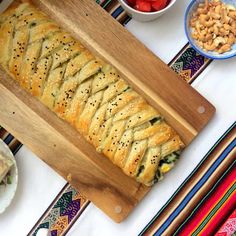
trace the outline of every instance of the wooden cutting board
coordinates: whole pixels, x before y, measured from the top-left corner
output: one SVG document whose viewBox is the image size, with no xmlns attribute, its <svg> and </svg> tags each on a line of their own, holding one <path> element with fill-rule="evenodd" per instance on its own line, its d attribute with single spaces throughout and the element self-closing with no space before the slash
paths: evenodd
<svg viewBox="0 0 236 236">
<path fill-rule="evenodd" d="M 69 31 L 95 53 L 116 67 L 128 82 L 158 110 L 162 113 L 170 125 L 174 127 L 187 145 L 192 141 L 213 116 L 215 109 L 209 102 L 190 86 L 179 78 L 177 74 L 158 58 L 99 6 L 92 0 L 63 0 L 59 1 L 53 0 L 33 0 L 34 4 L 57 21 L 61 26 Z M 123 221 L 150 189 L 140 184 L 128 177 L 101 154 L 97 153 L 93 147 L 85 141 L 79 133 L 68 124 L 60 119 L 37 100 L 26 92 L 0 68 L 0 124 L 5 128 L 55 170 L 65 178 L 75 187 L 116 222 Z"/>
</svg>

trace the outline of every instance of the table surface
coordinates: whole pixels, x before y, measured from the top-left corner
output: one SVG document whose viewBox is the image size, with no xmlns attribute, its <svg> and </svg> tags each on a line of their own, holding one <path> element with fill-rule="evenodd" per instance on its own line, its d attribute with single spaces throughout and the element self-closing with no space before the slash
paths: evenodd
<svg viewBox="0 0 236 236">
<path fill-rule="evenodd" d="M 225 61 L 212 61 L 197 78 L 193 81 L 191 85 L 211 102 L 216 108 L 216 113 L 213 119 L 194 141 L 184 152 L 175 168 L 165 176 L 164 180 L 156 184 L 148 195 L 137 207 L 131 215 L 123 223 L 117 224 L 112 221 L 90 202 L 69 230 L 66 235 L 99 235 L 121 235 L 138 235 L 153 217 L 163 206 L 186 178 L 194 169 L 208 151 L 225 131 L 236 121 L 236 107 L 235 103 L 236 99 L 236 59 L 233 58 Z M 0 215 L 0 221 L 1 235 L 22 235 L 27 235 L 33 227 L 39 220 L 67 183 L 66 181 L 32 153 L 27 147 L 23 146 L 16 154 L 16 159 L 19 171 L 19 183 L 16 195 L 11 205 L 4 214 Z M 187 43 L 187 39 L 185 35 L 183 23 L 184 19 L 184 12 L 189 1 L 187 0 L 182 0 L 177 2 L 171 10 L 156 21 L 146 23 L 142 23 L 132 20 L 126 24 L 126 28 L 167 64 L 176 56 Z"/>
</svg>

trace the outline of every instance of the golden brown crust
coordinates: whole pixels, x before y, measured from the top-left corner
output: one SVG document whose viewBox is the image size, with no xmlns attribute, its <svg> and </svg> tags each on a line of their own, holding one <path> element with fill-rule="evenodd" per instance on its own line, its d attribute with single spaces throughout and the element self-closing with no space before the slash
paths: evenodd
<svg viewBox="0 0 236 236">
<path fill-rule="evenodd" d="M 161 156 L 164 157 L 183 148 L 184 147 L 183 143 L 178 135 L 176 135 L 170 139 L 165 143 L 161 146 Z"/>
<path fill-rule="evenodd" d="M 89 129 L 88 135 L 88 139 L 96 148 L 100 145 L 101 141 L 100 133 L 102 130 L 104 124 L 105 115 L 107 106 L 106 104 L 101 106 L 100 107 L 96 112 L 93 118 L 92 119 Z"/>
<path fill-rule="evenodd" d="M 77 89 L 76 93 L 71 102 L 70 107 L 69 109 L 66 109 L 65 119 L 70 123 L 75 125 L 76 123 L 76 118 L 79 117 L 82 112 L 89 97 L 89 96 L 91 89 L 92 80 L 91 79 L 86 81 Z"/>
<path fill-rule="evenodd" d="M 55 101 L 57 97 L 59 92 L 60 86 L 62 83 L 63 79 L 63 75 L 64 67 L 60 68 L 57 68 L 50 73 L 48 77 L 47 82 L 44 89 L 43 93 L 40 99 L 46 106 L 52 110 L 55 106 Z"/>
<path fill-rule="evenodd" d="M 102 149 L 104 154 L 108 157 L 109 157 L 109 159 L 113 161 L 114 155 L 116 152 L 118 144 L 125 130 L 125 127 L 126 121 L 124 120 L 117 122 L 113 124 L 112 128 L 110 130 L 109 134 L 106 138 L 101 145 L 101 149 Z"/>
<path fill-rule="evenodd" d="M 25 13 L 19 17 L 16 23 L 15 28 L 17 30 L 21 27 L 28 26 L 29 24 L 29 26 L 33 23 L 42 21 L 43 20 L 48 20 L 48 19 L 45 15 L 40 12 L 34 10 L 34 8 L 33 7 L 30 11 L 30 8 L 27 8 L 26 11 L 22 12 Z"/>
<path fill-rule="evenodd" d="M 66 68 L 65 77 L 66 78 L 70 76 L 74 76 L 80 69 L 84 67 L 85 63 L 86 64 L 93 59 L 94 59 L 93 55 L 87 50 L 82 50 L 80 54 L 69 61 Z"/>
<path fill-rule="evenodd" d="M 38 40 L 43 40 L 47 37 L 55 32 L 59 31 L 60 30 L 58 26 L 55 24 L 49 21 L 50 22 L 44 22 L 34 23 L 34 26 L 35 27 L 31 28 L 29 43 L 32 43 Z"/>
<path fill-rule="evenodd" d="M 93 94 L 101 90 L 103 90 L 108 86 L 113 83 L 117 81 L 118 77 L 114 70 L 115 69 L 110 66 L 108 66 L 104 65 L 101 69 L 101 72 L 97 73 L 94 77 L 92 87 L 92 92 Z"/>
<path fill-rule="evenodd" d="M 18 7 L 10 9 L 0 16 L 0 63 L 13 78 L 19 81 L 20 85 L 40 100 L 60 117 L 66 120 L 78 130 L 87 140 L 95 146 L 96 150 L 102 153 L 123 170 L 126 174 L 147 185 L 152 185 L 157 177 L 157 172 L 161 175 L 172 168 L 179 151 L 184 147 L 180 138 L 172 128 L 166 123 L 158 112 L 153 108 L 120 77 L 115 68 L 95 56 L 69 34 L 62 29 L 45 15 L 30 5 L 23 4 Z"/>
<path fill-rule="evenodd" d="M 33 96 L 40 97 L 42 97 L 41 96 L 43 92 L 45 83 L 47 79 L 51 66 L 52 62 L 52 58 L 50 57 L 46 57 L 41 60 L 36 64 L 32 65 L 32 70 L 34 71 L 31 77 L 30 82 L 30 92 L 31 92 Z"/>
<path fill-rule="evenodd" d="M 46 57 L 53 54 L 53 52 L 55 52 L 61 48 L 69 43 L 75 42 L 74 41 L 74 40 L 68 33 L 63 31 L 59 31 L 52 34 L 47 38 L 43 41 L 41 54 L 40 56 L 41 58 Z"/>
<path fill-rule="evenodd" d="M 32 45 L 32 44 L 28 46 L 28 49 L 25 54 L 20 68 L 20 78 L 21 76 L 20 82 L 21 86 L 27 89 L 30 89 L 31 82 L 30 79 L 32 76 L 33 75 L 36 61 L 38 59 L 41 48 L 41 43 L 40 41 L 36 43 Z"/>
<path fill-rule="evenodd" d="M 14 37 L 12 42 L 12 46 L 9 49 L 10 58 L 9 65 L 9 70 L 13 75 L 15 79 L 19 80 L 21 79 L 20 72 L 21 64 L 23 59 L 25 48 L 27 47 L 28 37 L 28 31 L 26 27 L 24 27 L 19 31 L 15 32 Z"/>
<path fill-rule="evenodd" d="M 117 82 L 110 84 L 106 90 L 104 92 L 103 99 L 101 103 L 101 105 L 102 105 L 113 99 L 113 98 L 119 94 L 120 94 L 128 88 L 128 85 L 124 80 L 120 79 Z"/>
<path fill-rule="evenodd" d="M 86 137 L 88 133 L 90 124 L 92 119 L 98 108 L 102 97 L 103 92 L 101 91 L 95 94 L 90 97 L 89 98 L 84 108 L 84 109 L 79 118 L 77 121 L 76 126 L 80 133 L 81 133 Z"/>
<path fill-rule="evenodd" d="M 151 185 L 154 178 L 157 170 L 158 168 L 159 162 L 161 158 L 161 149 L 159 146 L 152 148 L 149 148 L 144 158 L 143 158 L 144 160 L 140 165 L 146 166 L 145 167 L 138 177 L 138 181 L 139 181 L 147 185 Z"/>
<path fill-rule="evenodd" d="M 114 163 L 118 166 L 123 169 L 127 160 L 132 146 L 133 140 L 133 130 L 129 129 L 131 130 L 126 130 L 120 140 L 118 145 L 117 150 L 114 157 Z"/>
<path fill-rule="evenodd" d="M 53 60 L 52 69 L 54 69 L 61 65 L 65 62 L 71 59 L 75 56 L 81 53 L 84 49 L 84 48 L 80 43 L 76 42 L 72 42 L 65 45 L 63 45 L 63 47 L 56 51 L 54 55 L 53 53 Z"/>
<path fill-rule="evenodd" d="M 111 117 L 112 117 L 123 108 L 130 102 L 134 99 L 138 97 L 138 94 L 134 91 L 130 89 L 130 90 L 127 91 L 117 96 L 112 100 L 108 103 L 106 114 L 106 117 L 104 118 L 109 119 Z"/>
<path fill-rule="evenodd" d="M 134 142 L 132 146 L 129 154 L 124 167 L 124 171 L 127 175 L 131 176 L 136 177 L 141 163 L 143 157 L 145 153 L 147 148 L 147 144 L 148 140 L 144 139 L 144 140 Z"/>
</svg>

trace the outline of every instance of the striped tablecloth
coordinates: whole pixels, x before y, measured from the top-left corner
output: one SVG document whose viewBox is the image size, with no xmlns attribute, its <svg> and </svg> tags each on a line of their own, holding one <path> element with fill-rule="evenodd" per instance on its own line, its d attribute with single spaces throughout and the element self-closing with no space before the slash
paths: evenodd
<svg viewBox="0 0 236 236">
<path fill-rule="evenodd" d="M 180 77 L 193 86 L 215 104 L 218 112 L 213 120 L 186 151 L 176 168 L 162 182 L 157 184 L 150 193 L 124 223 L 118 225 L 112 222 L 102 213 L 98 210 L 76 190 L 67 183 L 52 170 L 39 160 L 25 147 L 3 128 L 0 129 L 0 136 L 9 146 L 15 155 L 19 168 L 20 179 L 16 198 L 12 205 L 0 218 L 0 235 L 35 235 L 40 228 L 48 228 L 52 236 L 61 235 L 162 235 L 215 235 L 219 236 L 232 235 L 236 230 L 235 206 L 236 200 L 236 171 L 235 167 L 236 147 L 236 108 L 234 102 L 236 98 L 235 68 L 236 64 L 234 59 L 227 62 L 217 62 L 207 59 L 200 55 L 188 44 L 183 32 L 183 12 L 187 5 L 187 0 L 179 1 L 173 9 L 157 21 L 148 23 L 139 23 L 132 20 L 123 10 L 116 0 L 97 1 L 97 2 L 155 53 L 165 61 Z"/>
</svg>

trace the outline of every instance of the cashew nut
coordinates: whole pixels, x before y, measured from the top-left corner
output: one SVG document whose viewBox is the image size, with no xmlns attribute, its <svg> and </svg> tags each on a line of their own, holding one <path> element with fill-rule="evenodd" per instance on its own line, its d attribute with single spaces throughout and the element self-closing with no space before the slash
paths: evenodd
<svg viewBox="0 0 236 236">
<path fill-rule="evenodd" d="M 234 43 L 236 43 L 236 9 L 234 6 L 228 5 L 224 3 L 219 0 L 205 0 L 205 2 L 198 5 L 198 7 L 191 17 L 189 24 L 192 29 L 192 38 L 195 39 L 197 45 L 204 50 L 209 51 L 215 51 L 219 53 L 223 53 L 229 51 Z"/>
<path fill-rule="evenodd" d="M 207 50 L 208 51 L 212 51 L 216 49 L 216 46 L 213 44 L 215 43 L 213 43 L 209 45 L 208 43 L 204 43 L 203 48 Z"/>
<path fill-rule="evenodd" d="M 225 39 L 222 37 L 219 37 L 215 38 L 213 42 L 216 47 L 219 47 L 217 46 L 222 45 L 226 43 Z"/>
<path fill-rule="evenodd" d="M 230 11 L 229 13 L 229 17 L 230 17 L 235 20 L 236 20 L 236 11 L 234 10 L 235 11 Z"/>
<path fill-rule="evenodd" d="M 220 14 L 221 12 L 221 5 L 217 5 L 215 8 L 215 12 L 216 14 Z"/>
<path fill-rule="evenodd" d="M 235 35 L 234 37 L 233 33 L 230 33 L 227 41 L 227 44 L 232 45 L 234 44 L 235 40 Z"/>
<path fill-rule="evenodd" d="M 218 51 L 218 53 L 222 54 L 223 53 L 231 50 L 231 46 L 232 45 L 226 44 L 221 47 L 220 48 Z"/>
</svg>

